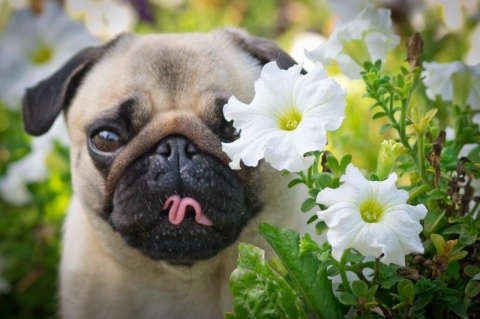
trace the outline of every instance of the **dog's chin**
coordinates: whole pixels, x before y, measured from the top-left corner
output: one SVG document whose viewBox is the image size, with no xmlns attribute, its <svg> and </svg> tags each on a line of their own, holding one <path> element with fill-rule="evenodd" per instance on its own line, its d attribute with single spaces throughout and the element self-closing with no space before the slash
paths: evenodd
<svg viewBox="0 0 480 319">
<path fill-rule="evenodd" d="M 196 261 L 208 259 L 214 256 L 237 240 L 242 229 L 257 212 L 245 198 L 242 185 L 233 172 L 226 166 L 213 157 L 206 155 L 200 155 L 179 170 L 170 170 L 168 162 L 154 154 L 145 157 L 130 166 L 120 180 L 114 192 L 111 212 L 106 218 L 112 226 L 124 239 L 127 244 L 153 259 L 167 261 L 174 264 L 191 264 Z M 174 222 L 170 209 L 176 204 L 168 201 L 173 198 L 181 202 L 184 198 L 188 204 L 198 203 L 197 212 L 193 207 L 184 205 L 182 219 Z"/>
<path fill-rule="evenodd" d="M 167 218 L 160 218 L 157 224 L 151 229 L 145 230 L 141 232 L 130 234 L 120 232 L 124 239 L 130 246 L 139 250 L 145 255 L 155 260 L 163 260 L 173 264 L 190 265 L 197 261 L 207 259 L 212 257 L 231 244 L 237 239 L 238 235 L 234 233 L 228 234 L 223 233 L 217 226 L 208 226 L 198 225 L 193 219 L 187 218 L 179 225 L 171 225 Z"/>
</svg>

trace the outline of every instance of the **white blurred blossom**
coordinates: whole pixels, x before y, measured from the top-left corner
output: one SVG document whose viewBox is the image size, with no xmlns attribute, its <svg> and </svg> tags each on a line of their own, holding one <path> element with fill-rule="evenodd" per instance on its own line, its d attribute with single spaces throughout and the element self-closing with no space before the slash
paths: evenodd
<svg viewBox="0 0 480 319">
<path fill-rule="evenodd" d="M 315 63 L 307 58 L 305 54 L 305 50 L 312 50 L 322 43 L 326 40 L 323 36 L 317 33 L 313 32 L 303 32 L 296 35 L 293 40 L 291 48 L 289 51 L 289 53 L 295 61 L 302 63 L 303 67 L 306 71 L 310 71 L 314 66 Z"/>
<path fill-rule="evenodd" d="M 480 64 L 473 66 L 469 66 L 459 61 L 446 63 L 426 62 L 423 63 L 424 71 L 421 73 L 424 78 L 424 83 L 427 87 L 426 94 L 431 100 L 435 100 L 438 95 L 443 101 L 449 101 L 461 106 L 468 104 L 473 110 L 480 110 Z"/>
<path fill-rule="evenodd" d="M 390 10 L 381 8 L 377 9 L 372 5 L 368 5 L 352 20 L 344 24 L 338 25 L 330 37 L 316 49 L 312 51 L 306 51 L 306 56 L 312 60 L 327 64 L 336 61 L 342 72 L 352 79 L 358 79 L 361 77 L 360 73 L 363 69 L 364 62 L 368 61 L 373 62 L 380 60 L 384 61 L 388 52 L 397 46 L 400 40 L 399 36 L 392 33 L 391 28 Z"/>
<path fill-rule="evenodd" d="M 41 14 L 37 16 L 28 9 L 14 11 L 9 22 L 0 38 L 0 98 L 10 109 L 18 109 L 20 105 L 20 100 L 24 92 L 25 88 L 33 85 L 54 73 L 60 66 L 81 49 L 85 47 L 98 44 L 98 40 L 88 33 L 80 23 L 70 20 L 59 5 L 51 1 L 47 1 Z"/>
<path fill-rule="evenodd" d="M 131 30 L 137 20 L 137 16 L 134 9 L 130 4 L 129 1 L 115 0 L 66 0 L 66 7 L 69 13 L 73 16 L 77 16 L 83 19 L 85 25 L 90 32 L 102 39 L 109 40 L 117 35 Z"/>
<path fill-rule="evenodd" d="M 343 184 L 338 189 L 324 188 L 317 196 L 317 202 L 328 207 L 327 209 L 317 213 L 319 219 L 324 221 L 328 227 L 327 236 L 328 241 L 332 247 L 332 255 L 339 261 L 344 250 L 350 248 L 357 250 L 360 254 L 377 258 L 381 257 L 381 261 L 386 264 L 392 263 L 403 266 L 405 265 L 405 255 L 415 252 L 423 254 L 424 250 L 419 234 L 422 230 L 420 220 L 425 218 L 428 209 L 423 205 L 412 206 L 406 203 L 408 198 L 408 192 L 396 188 L 397 175 L 393 172 L 385 181 L 368 181 L 351 163 L 347 168 L 345 173 L 340 180 Z"/>
<path fill-rule="evenodd" d="M 54 123 L 50 130 L 44 135 L 33 139 L 31 143 L 31 150 L 26 156 L 15 162 L 9 164 L 6 174 L 0 177 L 0 195 L 5 201 L 13 205 L 23 205 L 31 202 L 32 197 L 26 186 L 30 183 L 39 182 L 48 178 L 48 171 L 45 160 L 53 149 L 54 141 L 58 141 L 65 146 L 69 144 L 68 134 L 63 116 L 59 116 Z"/>
<path fill-rule="evenodd" d="M 346 103 L 346 92 L 332 79 L 327 77 L 322 65 L 317 63 L 311 72 L 301 75 L 302 66 L 296 64 L 287 70 L 281 70 L 274 61 L 266 64 L 261 71 L 261 77 L 255 83 L 255 96 L 250 104 L 241 103 L 233 95 L 223 109 L 225 117 L 228 121 L 233 120 L 234 127 L 241 132 L 240 138 L 231 143 L 222 143 L 223 150 L 227 153 L 232 160 L 230 167 L 234 169 L 240 169 L 240 160 L 247 166 L 257 166 L 259 160 L 263 158 L 278 170 L 286 169 L 292 172 L 300 171 L 307 168 L 313 163 L 314 157 L 303 157 L 308 152 L 323 149 L 327 141 L 326 131 L 338 129 L 344 118 L 344 110 Z"/>
<path fill-rule="evenodd" d="M 425 0 L 427 5 L 442 5 L 442 13 L 446 26 L 450 29 L 458 29 L 465 23 L 464 18 L 464 14 L 474 13 L 479 6 L 478 0 Z"/>
</svg>

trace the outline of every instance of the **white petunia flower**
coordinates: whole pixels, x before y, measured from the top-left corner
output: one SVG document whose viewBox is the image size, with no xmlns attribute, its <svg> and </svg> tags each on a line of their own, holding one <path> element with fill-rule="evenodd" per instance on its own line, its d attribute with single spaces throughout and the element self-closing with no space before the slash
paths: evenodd
<svg viewBox="0 0 480 319">
<path fill-rule="evenodd" d="M 356 18 L 349 22 L 335 28 L 333 33 L 328 40 L 312 51 L 306 51 L 306 56 L 311 59 L 326 64 L 336 61 L 342 72 L 352 79 L 359 79 L 364 63 L 368 61 L 373 62 L 380 60 L 384 61 L 388 52 L 397 46 L 400 40 L 399 36 L 392 33 L 391 28 L 390 10 L 381 8 L 377 10 L 373 5 L 368 5 L 364 9 Z"/>
<path fill-rule="evenodd" d="M 281 70 L 275 62 L 269 62 L 263 67 L 260 78 L 255 83 L 255 95 L 251 104 L 244 104 L 232 96 L 224 108 L 224 115 L 228 121 L 233 120 L 234 127 L 241 132 L 241 138 L 231 143 L 222 143 L 223 149 L 232 160 L 230 166 L 234 169 L 239 169 L 241 159 L 246 166 L 256 166 L 260 159 L 264 158 L 277 170 L 287 169 L 292 172 L 302 171 L 313 163 L 314 157 L 304 157 L 305 153 L 317 150 L 322 150 L 327 142 L 326 131 L 336 129 L 341 125 L 344 115 L 346 92 L 332 79 L 327 77 L 322 65 L 317 63 L 311 72 L 305 75 L 301 74 L 302 66 L 296 64 L 287 70 Z"/>
<path fill-rule="evenodd" d="M 395 185 L 397 177 L 394 172 L 383 182 L 369 181 L 351 164 L 347 167 L 346 174 L 341 177 L 342 185 L 336 189 L 325 188 L 317 195 L 317 202 L 327 206 L 328 208 L 317 213 L 318 217 L 326 223 L 329 228 L 327 232 L 327 238 L 332 247 L 332 254 L 336 259 L 340 259 L 345 249 L 352 248 L 365 256 L 379 257 L 383 254 L 381 261 L 386 264 L 394 263 L 402 266 L 405 265 L 405 255 L 413 252 L 424 253 L 424 248 L 419 237 L 422 227 L 418 222 L 426 216 L 427 210 L 424 205 L 413 206 L 406 203 L 409 194 L 405 191 L 397 189 Z"/>
<path fill-rule="evenodd" d="M 26 88 L 51 75 L 65 62 L 82 48 L 100 43 L 85 30 L 81 24 L 70 20 L 59 5 L 51 1 L 47 1 L 41 14 L 37 16 L 28 9 L 14 11 L 4 33 L 0 35 L 0 98 L 10 109 L 18 109 L 20 105 L 20 100 Z"/>
<path fill-rule="evenodd" d="M 431 100 L 435 100 L 436 96 L 440 96 L 442 100 L 453 102 L 458 105 L 463 105 L 468 104 L 473 110 L 480 110 L 480 64 L 473 66 L 466 65 L 459 61 L 446 63 L 424 62 L 423 64 L 424 70 L 421 77 L 425 77 L 424 82 L 427 88 L 426 93 Z"/>
<path fill-rule="evenodd" d="M 129 3 L 129 1 L 115 0 L 85 0 L 81 1 L 77 0 L 67 0 L 66 5 L 67 11 L 74 16 L 77 16 L 82 18 L 87 29 L 93 34 L 103 39 L 108 40 L 122 33 L 130 31 L 133 27 L 137 19 L 137 17 L 134 9 Z"/>
</svg>

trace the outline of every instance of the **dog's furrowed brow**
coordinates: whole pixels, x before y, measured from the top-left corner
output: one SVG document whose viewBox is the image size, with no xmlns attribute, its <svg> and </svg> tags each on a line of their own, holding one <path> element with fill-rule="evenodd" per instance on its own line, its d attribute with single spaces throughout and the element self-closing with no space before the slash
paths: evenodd
<svg viewBox="0 0 480 319">
<path fill-rule="evenodd" d="M 141 128 L 149 120 L 149 116 L 142 107 L 136 97 L 128 97 L 111 110 L 87 126 L 85 131 L 90 132 L 96 128 L 104 126 L 112 126 L 122 130 L 126 134 L 130 137 L 135 136 Z"/>
<path fill-rule="evenodd" d="M 116 117 L 125 124 L 127 131 L 131 132 L 134 125 L 133 121 L 134 119 L 134 106 L 136 103 L 136 99 L 134 98 L 128 98 L 120 104 L 120 105 L 116 110 L 114 117 Z"/>
</svg>

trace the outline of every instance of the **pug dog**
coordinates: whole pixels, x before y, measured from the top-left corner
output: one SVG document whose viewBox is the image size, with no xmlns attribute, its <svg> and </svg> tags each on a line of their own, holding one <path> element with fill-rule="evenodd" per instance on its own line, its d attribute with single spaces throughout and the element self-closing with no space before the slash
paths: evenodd
<svg viewBox="0 0 480 319">
<path fill-rule="evenodd" d="M 244 167 L 235 171 L 229 168 L 229 158 L 222 151 L 221 143 L 234 141 L 240 133 L 224 118 L 222 109 L 231 95 L 248 104 L 254 97 L 254 85 L 264 64 L 273 60 L 284 70 L 296 63 L 272 41 L 251 36 L 239 29 L 225 28 L 206 33 L 142 35 L 125 34 L 102 46 L 87 48 L 75 55 L 54 74 L 27 90 L 23 99 L 23 117 L 26 131 L 34 136 L 46 133 L 61 111 L 65 114 L 71 145 L 70 151 L 72 180 L 74 193 L 64 225 L 59 294 L 61 318 L 127 318 L 223 318 L 225 311 L 232 311 L 232 298 L 228 285 L 230 276 L 236 265 L 238 242 L 247 242 L 271 251 L 258 233 L 258 223 L 266 222 L 282 227 L 302 229 L 306 221 L 298 213 L 302 196 L 286 187 L 289 179 L 262 162 L 255 168 Z"/>
</svg>

